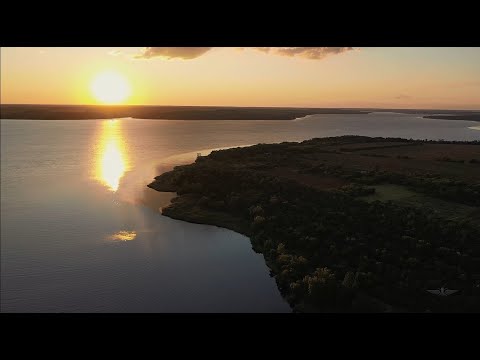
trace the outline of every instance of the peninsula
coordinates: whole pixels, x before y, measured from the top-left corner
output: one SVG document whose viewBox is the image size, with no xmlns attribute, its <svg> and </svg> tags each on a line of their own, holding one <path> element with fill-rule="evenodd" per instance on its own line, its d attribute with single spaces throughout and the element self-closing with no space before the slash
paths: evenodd
<svg viewBox="0 0 480 360">
<path fill-rule="evenodd" d="M 249 236 L 254 250 L 263 254 L 281 293 L 296 312 L 467 312 L 480 311 L 480 142 L 419 141 L 396 138 L 374 138 L 359 136 L 342 136 L 276 144 L 259 144 L 254 146 L 216 151 L 207 156 L 200 156 L 193 164 L 180 166 L 155 178 L 149 188 L 178 194 L 162 211 L 164 215 L 186 221 L 221 226 Z M 452 296 L 439 296 L 431 291 L 443 287 L 456 290 Z"/>
</svg>

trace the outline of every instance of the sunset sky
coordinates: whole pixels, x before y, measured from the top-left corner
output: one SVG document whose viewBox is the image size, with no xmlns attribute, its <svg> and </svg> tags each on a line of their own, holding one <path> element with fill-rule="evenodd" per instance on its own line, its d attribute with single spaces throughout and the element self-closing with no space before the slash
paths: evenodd
<svg viewBox="0 0 480 360">
<path fill-rule="evenodd" d="M 1 104 L 90 104 L 113 103 L 147 105 L 277 106 L 308 107 L 354 107 L 480 109 L 480 48 L 235 48 L 1 48 Z"/>
</svg>

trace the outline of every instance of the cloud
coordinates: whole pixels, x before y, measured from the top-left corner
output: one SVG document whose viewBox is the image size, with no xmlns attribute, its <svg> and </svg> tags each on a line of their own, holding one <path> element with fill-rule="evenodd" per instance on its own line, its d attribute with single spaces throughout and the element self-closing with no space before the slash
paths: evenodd
<svg viewBox="0 0 480 360">
<path fill-rule="evenodd" d="M 329 55 L 338 54 L 353 50 L 353 47 L 258 47 L 254 49 L 261 51 L 265 53 L 271 53 L 276 55 L 292 57 L 301 57 L 309 59 L 317 60 L 322 59 Z"/>
<path fill-rule="evenodd" d="M 397 96 L 396 95 L 395 99 L 401 100 L 405 100 L 413 98 L 412 97 L 408 95 L 401 94 Z"/>
<path fill-rule="evenodd" d="M 267 53 L 269 53 L 272 48 L 270 47 L 256 47 L 253 49 L 255 49 L 262 52 Z"/>
<path fill-rule="evenodd" d="M 299 57 L 316 60 L 322 59 L 329 55 L 340 54 L 355 49 L 351 47 L 254 47 L 255 50 L 268 54 L 291 57 Z M 212 47 L 147 47 L 143 49 L 141 54 L 137 54 L 134 58 L 141 59 L 148 59 L 156 57 L 171 59 L 194 59 L 203 55 L 212 49 Z"/>
<path fill-rule="evenodd" d="M 161 57 L 169 59 L 179 58 L 180 59 L 193 59 L 201 56 L 212 49 L 211 47 L 146 47 L 141 54 L 136 55 L 135 58 L 140 59 L 149 59 L 155 57 Z"/>
</svg>

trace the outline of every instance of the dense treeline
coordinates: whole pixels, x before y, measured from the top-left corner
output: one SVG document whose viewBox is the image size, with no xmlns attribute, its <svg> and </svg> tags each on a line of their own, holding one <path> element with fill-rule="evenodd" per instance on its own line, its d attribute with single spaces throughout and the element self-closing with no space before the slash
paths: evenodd
<svg viewBox="0 0 480 360">
<path fill-rule="evenodd" d="M 321 191 L 301 185 L 294 181 L 271 176 L 264 172 L 243 168 L 240 159 L 247 158 L 259 168 L 272 165 L 254 162 L 266 154 L 273 163 L 284 155 L 282 150 L 291 143 L 273 144 L 215 152 L 191 165 L 182 166 L 160 176 L 149 186 L 160 191 L 175 191 L 180 195 L 189 194 L 192 207 L 225 212 L 250 224 L 241 231 L 249 235 L 254 249 L 263 254 L 276 279 L 279 289 L 292 306 L 299 311 L 480 311 L 479 289 L 476 285 L 475 275 L 480 273 L 480 230 L 468 221 L 446 220 L 421 208 L 400 206 L 392 202 L 365 202 L 356 198 L 376 191 L 367 185 L 375 173 L 346 174 L 337 169 L 328 169 L 359 180 L 358 184 L 345 186 L 336 191 Z M 400 178 L 397 182 L 405 182 L 411 186 L 446 196 L 478 199 L 478 185 L 459 190 L 463 185 L 448 180 Z M 445 284 L 461 290 L 457 296 L 437 297 L 425 291 Z M 164 212 L 174 214 L 176 210 L 174 203 Z M 330 138 L 323 142 L 336 142 L 337 138 Z M 216 224 L 213 217 L 209 223 Z"/>
</svg>

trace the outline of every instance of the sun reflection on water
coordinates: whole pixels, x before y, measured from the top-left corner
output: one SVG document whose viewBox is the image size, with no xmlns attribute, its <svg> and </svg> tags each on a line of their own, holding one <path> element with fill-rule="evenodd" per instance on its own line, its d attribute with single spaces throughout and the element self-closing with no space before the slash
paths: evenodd
<svg viewBox="0 0 480 360">
<path fill-rule="evenodd" d="M 95 178 L 103 184 L 107 186 L 111 191 L 116 192 L 118 189 L 120 181 L 123 176 L 128 169 L 128 161 L 125 143 L 121 129 L 121 123 L 116 120 L 106 120 L 101 123 L 101 131 L 97 143 L 95 174 Z"/>
<path fill-rule="evenodd" d="M 109 240 L 120 241 L 130 241 L 135 239 L 137 235 L 135 231 L 120 231 L 108 237 Z"/>
</svg>

